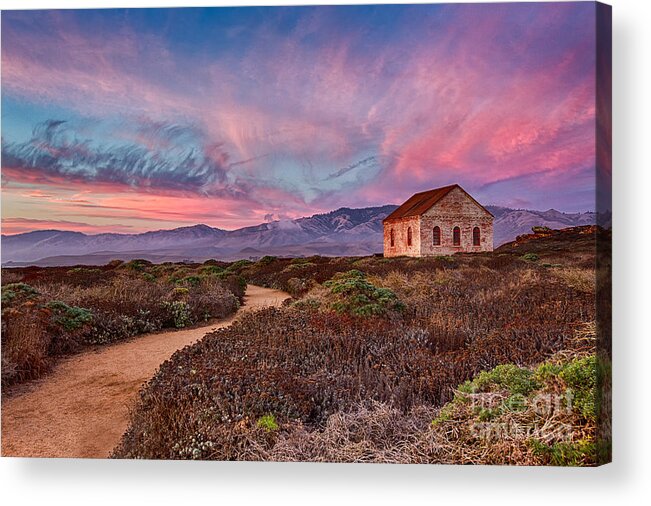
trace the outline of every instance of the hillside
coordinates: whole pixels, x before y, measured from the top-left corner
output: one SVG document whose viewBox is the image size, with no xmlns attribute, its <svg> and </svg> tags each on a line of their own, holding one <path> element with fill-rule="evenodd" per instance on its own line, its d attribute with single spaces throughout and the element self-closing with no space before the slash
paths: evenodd
<svg viewBox="0 0 651 506">
<path fill-rule="evenodd" d="M 176 353 L 144 387 L 131 415 L 130 426 L 112 455 L 119 458 L 478 464 L 574 465 L 585 466 L 608 461 L 610 452 L 607 397 L 595 385 L 608 392 L 609 356 L 596 357 L 599 323 L 596 312 L 595 246 L 600 230 L 590 225 L 525 236 L 495 252 L 424 258 L 338 257 L 282 258 L 266 257 L 255 262 L 234 262 L 229 268 L 251 283 L 286 290 L 294 297 L 281 307 L 247 314 L 230 327 L 207 335 L 199 342 Z M 541 402 L 547 402 L 551 409 L 543 412 Z"/>
<path fill-rule="evenodd" d="M 563 213 L 553 209 L 542 211 L 519 209 L 513 209 L 495 206 L 487 206 L 487 209 L 495 216 L 494 229 L 494 246 L 498 247 L 514 239 L 520 235 L 529 233 L 534 226 L 548 227 L 552 229 L 563 229 L 563 228 L 598 224 L 605 228 L 611 228 L 611 213 L 600 215 L 594 212 L 572 213 Z"/>
</svg>

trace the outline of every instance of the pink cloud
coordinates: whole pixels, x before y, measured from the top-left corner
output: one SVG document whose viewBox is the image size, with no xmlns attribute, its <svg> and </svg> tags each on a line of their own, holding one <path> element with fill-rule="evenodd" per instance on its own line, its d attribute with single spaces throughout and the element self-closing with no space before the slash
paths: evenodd
<svg viewBox="0 0 651 506">
<path fill-rule="evenodd" d="M 74 231 L 94 234 L 103 232 L 130 233 L 137 232 L 131 226 L 115 224 L 105 225 L 98 225 L 82 222 L 77 222 L 65 220 L 54 220 L 18 218 L 2 218 L 2 233 L 9 235 L 23 233 L 38 230 L 49 230 L 53 229 Z"/>
<path fill-rule="evenodd" d="M 500 194 L 499 183 L 529 176 L 547 192 L 595 164 L 595 105 L 593 41 L 588 18 L 577 35 L 568 32 L 568 19 L 576 19 L 576 6 L 561 4 L 538 10 L 534 21 L 525 9 L 495 3 L 490 14 L 475 6 L 443 7 L 446 23 L 414 19 L 416 29 L 394 44 L 378 44 L 361 51 L 367 30 L 340 31 L 316 45 L 303 42 L 332 30 L 326 15 L 308 16 L 280 38 L 272 28 L 273 20 L 252 32 L 249 50 L 236 57 L 196 61 L 196 70 L 172 52 L 162 36 L 143 35 L 124 27 L 114 33 L 86 34 L 66 17 L 57 18 L 50 31 L 36 31 L 29 40 L 12 33 L 12 26 L 3 28 L 12 45 L 2 47 L 3 92 L 41 103 L 59 105 L 93 117 L 118 117 L 126 121 L 171 120 L 198 126 L 205 135 L 205 153 L 221 166 L 230 165 L 224 180 L 207 189 L 185 191 L 151 187 L 145 179 L 133 187 L 3 167 L 3 179 L 37 185 L 43 189 L 71 187 L 110 196 L 94 203 L 104 219 L 124 219 L 127 214 L 159 224 L 162 220 L 200 221 L 231 227 L 263 221 L 266 214 L 298 217 L 341 205 L 356 206 L 398 202 L 414 191 L 452 182 L 485 189 L 486 197 L 503 202 L 514 197 Z M 112 134 L 119 141 L 135 141 L 154 151 L 165 146 L 160 139 L 118 128 Z M 356 163 L 372 156 L 377 160 L 377 171 Z M 199 193 L 214 189 L 215 195 L 209 198 Z M 570 39 L 565 45 L 558 42 L 560 34 Z"/>
</svg>

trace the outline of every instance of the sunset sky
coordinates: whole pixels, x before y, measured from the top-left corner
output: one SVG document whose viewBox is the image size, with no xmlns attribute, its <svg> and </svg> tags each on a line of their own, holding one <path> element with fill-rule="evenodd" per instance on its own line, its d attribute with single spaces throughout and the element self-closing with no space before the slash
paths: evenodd
<svg viewBox="0 0 651 506">
<path fill-rule="evenodd" d="M 228 229 L 348 207 L 400 203 L 415 192 L 459 182 L 482 203 L 521 208 L 584 211 L 595 209 L 595 5 L 589 3 L 181 9 L 153 9 L 2 12 L 2 212 L 3 234 L 53 228 L 90 232 L 135 232 L 202 223 Z"/>
</svg>

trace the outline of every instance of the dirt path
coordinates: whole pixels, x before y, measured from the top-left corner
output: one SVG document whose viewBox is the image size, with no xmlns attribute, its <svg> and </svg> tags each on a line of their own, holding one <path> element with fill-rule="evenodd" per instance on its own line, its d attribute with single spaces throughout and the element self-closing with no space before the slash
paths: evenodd
<svg viewBox="0 0 651 506">
<path fill-rule="evenodd" d="M 60 362 L 51 374 L 27 387 L 26 391 L 4 400 L 2 404 L 2 456 L 59 457 L 107 457 L 127 428 L 128 410 L 142 384 L 154 374 L 160 365 L 177 350 L 196 341 L 212 330 L 230 325 L 236 316 L 203 327 L 144 335 L 131 340 L 70 357 Z M 249 285 L 244 304 L 240 312 L 271 305 L 280 305 L 289 295 L 284 292 Z"/>
</svg>

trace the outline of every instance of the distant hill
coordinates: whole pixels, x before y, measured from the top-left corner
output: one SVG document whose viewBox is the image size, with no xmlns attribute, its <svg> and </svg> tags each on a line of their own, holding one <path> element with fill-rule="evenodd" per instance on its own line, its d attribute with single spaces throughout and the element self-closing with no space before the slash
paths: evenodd
<svg viewBox="0 0 651 506">
<path fill-rule="evenodd" d="M 331 212 L 290 220 L 280 220 L 230 231 L 203 225 L 199 225 L 134 234 L 118 234 L 108 233 L 93 235 L 70 231 L 48 230 L 2 236 L 2 262 L 3 266 L 38 265 L 100 265 L 113 258 L 125 259 L 144 258 L 159 262 L 191 260 L 202 261 L 209 258 L 231 260 L 241 258 L 256 258 L 264 255 L 297 256 L 323 255 L 330 256 L 349 256 L 366 255 L 382 252 L 382 220 L 398 206 L 392 205 L 359 209 L 341 208 Z M 488 205 L 487 209 L 495 216 L 494 242 L 496 247 L 530 231 L 532 226 L 545 226 L 556 228 L 595 224 L 598 219 L 595 212 L 565 214 L 552 209 L 545 211 L 519 210 Z M 600 217 L 603 226 L 610 227 L 610 215 Z"/>
<path fill-rule="evenodd" d="M 516 209 L 494 206 L 485 206 L 495 216 L 494 227 L 494 244 L 495 248 L 505 243 L 513 240 L 519 235 L 530 233 L 533 226 L 546 226 L 553 229 L 559 229 L 578 226 L 599 224 L 605 228 L 611 228 L 611 217 L 610 213 L 599 215 L 594 212 L 572 213 L 563 213 L 553 209 L 543 211 Z"/>
</svg>

